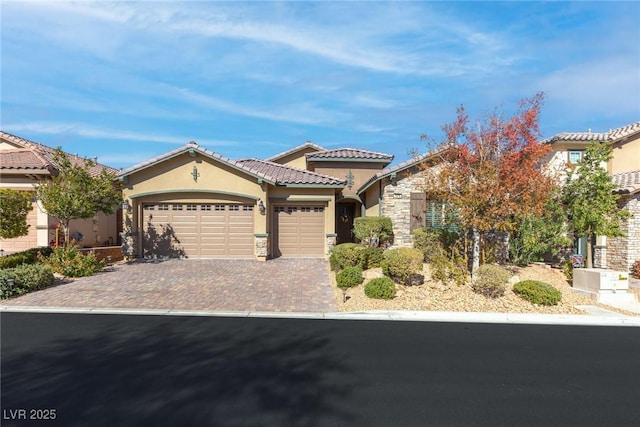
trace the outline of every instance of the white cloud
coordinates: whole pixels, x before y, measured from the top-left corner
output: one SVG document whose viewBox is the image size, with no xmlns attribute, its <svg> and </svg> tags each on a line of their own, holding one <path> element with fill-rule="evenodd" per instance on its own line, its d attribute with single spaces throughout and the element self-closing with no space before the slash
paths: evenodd
<svg viewBox="0 0 640 427">
<path fill-rule="evenodd" d="M 164 135 L 129 131 L 113 130 L 77 124 L 46 122 L 31 122 L 26 124 L 9 124 L 3 123 L 3 128 L 8 131 L 17 132 L 32 132 L 44 134 L 63 134 L 74 135 L 86 138 L 107 139 L 161 143 L 183 145 L 194 139 L 194 137 Z M 202 145 L 233 146 L 239 143 L 235 141 L 215 140 L 199 140 L 197 142 Z"/>
</svg>

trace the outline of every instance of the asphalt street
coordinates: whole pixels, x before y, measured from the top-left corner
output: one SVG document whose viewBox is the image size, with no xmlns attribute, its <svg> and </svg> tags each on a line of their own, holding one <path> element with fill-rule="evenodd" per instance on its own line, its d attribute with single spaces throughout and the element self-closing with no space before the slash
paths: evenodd
<svg viewBox="0 0 640 427">
<path fill-rule="evenodd" d="M 2 426 L 427 426 L 637 426 L 640 422 L 640 327 L 526 325 L 385 321 L 82 314 L 17 313 L 1 312 L 1 384 Z"/>
</svg>

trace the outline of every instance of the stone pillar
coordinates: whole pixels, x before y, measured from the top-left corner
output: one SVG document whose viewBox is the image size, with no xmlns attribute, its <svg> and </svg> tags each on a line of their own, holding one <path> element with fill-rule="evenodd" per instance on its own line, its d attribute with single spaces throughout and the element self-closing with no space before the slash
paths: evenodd
<svg viewBox="0 0 640 427">
<path fill-rule="evenodd" d="M 263 234 L 255 234 L 255 254 L 256 258 L 260 261 L 265 261 L 269 255 L 269 233 Z"/>
<path fill-rule="evenodd" d="M 327 249 L 328 254 L 336 245 L 337 239 L 337 234 L 333 233 L 331 233 L 326 235 Z"/>
</svg>

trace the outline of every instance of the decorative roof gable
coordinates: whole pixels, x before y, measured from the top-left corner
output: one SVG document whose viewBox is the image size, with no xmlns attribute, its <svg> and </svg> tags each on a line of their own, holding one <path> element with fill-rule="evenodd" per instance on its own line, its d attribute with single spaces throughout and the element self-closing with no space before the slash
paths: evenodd
<svg viewBox="0 0 640 427">
<path fill-rule="evenodd" d="M 266 161 L 275 162 L 278 160 L 295 153 L 310 148 L 317 151 L 323 151 L 324 148 L 311 142 L 310 140 L 305 143 L 300 145 L 286 151 L 277 154 L 266 159 Z"/>
<path fill-rule="evenodd" d="M 624 194 L 634 194 L 640 192 L 640 170 L 633 171 L 615 174 L 612 175 L 612 181 L 617 187 L 614 191 L 615 193 Z"/>
</svg>

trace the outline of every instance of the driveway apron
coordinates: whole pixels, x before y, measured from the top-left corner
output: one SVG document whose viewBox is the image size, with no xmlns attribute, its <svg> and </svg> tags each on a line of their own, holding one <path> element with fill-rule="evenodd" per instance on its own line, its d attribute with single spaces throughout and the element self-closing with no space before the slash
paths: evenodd
<svg viewBox="0 0 640 427">
<path fill-rule="evenodd" d="M 20 306 L 166 309 L 222 311 L 323 312 L 337 312 L 327 261 L 321 259 L 303 258 L 289 258 L 262 262 L 250 260 L 204 260 L 172 259 L 160 261 L 142 261 L 112 266 L 93 276 L 78 279 L 16 298 L 3 301 L 3 305 Z"/>
</svg>

